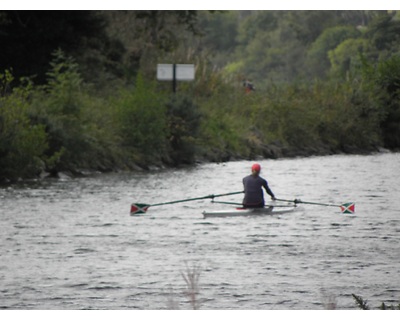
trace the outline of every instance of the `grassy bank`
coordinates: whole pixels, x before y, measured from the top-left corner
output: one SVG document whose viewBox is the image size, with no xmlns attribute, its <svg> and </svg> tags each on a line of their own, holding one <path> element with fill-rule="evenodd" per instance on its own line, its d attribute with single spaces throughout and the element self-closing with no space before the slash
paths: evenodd
<svg viewBox="0 0 400 320">
<path fill-rule="evenodd" d="M 391 117 L 397 113 L 397 96 L 388 96 L 379 91 L 386 82 L 359 77 L 350 78 L 346 81 L 328 81 L 306 84 L 301 82 L 277 86 L 272 84 L 265 90 L 245 93 L 241 84 L 231 85 L 218 76 L 209 84 L 199 81 L 186 89 L 182 87 L 179 94 L 172 95 L 156 82 L 147 80 L 138 75 L 134 87 L 119 86 L 107 92 L 98 92 L 81 78 L 78 65 L 61 52 L 56 52 L 46 85 L 36 86 L 29 80 L 22 81 L 22 85 L 10 89 L 14 80 L 11 73 L 7 71 L 2 74 L 2 93 L 0 100 L 0 179 L 11 179 L 35 177 L 45 172 L 52 174 L 62 171 L 78 172 L 84 169 L 107 171 L 119 169 L 128 170 L 153 166 L 178 166 L 182 164 L 191 164 L 198 160 L 209 161 L 226 161 L 234 159 L 252 159 L 258 157 L 276 158 L 286 156 L 372 151 L 385 146 L 385 133 L 393 140 L 397 133 L 399 122 Z M 394 125 L 392 136 L 383 126 L 389 119 Z"/>
</svg>

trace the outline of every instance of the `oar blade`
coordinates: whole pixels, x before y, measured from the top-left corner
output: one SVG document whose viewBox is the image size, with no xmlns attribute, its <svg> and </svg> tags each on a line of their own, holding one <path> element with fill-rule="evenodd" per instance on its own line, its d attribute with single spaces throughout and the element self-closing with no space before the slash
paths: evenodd
<svg viewBox="0 0 400 320">
<path fill-rule="evenodd" d="M 131 206 L 130 215 L 136 215 L 145 214 L 150 206 L 149 204 L 137 203 L 132 203 Z"/>
<path fill-rule="evenodd" d="M 355 213 L 355 203 L 353 202 L 348 202 L 350 203 L 345 203 L 340 206 L 342 213 L 347 214 L 351 214 Z"/>
</svg>

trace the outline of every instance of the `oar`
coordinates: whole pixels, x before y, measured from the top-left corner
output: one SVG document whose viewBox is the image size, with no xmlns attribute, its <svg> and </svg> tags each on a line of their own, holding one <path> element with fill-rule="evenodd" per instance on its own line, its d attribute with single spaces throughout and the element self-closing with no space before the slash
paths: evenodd
<svg viewBox="0 0 400 320">
<path fill-rule="evenodd" d="M 344 213 L 355 213 L 355 204 L 354 202 L 350 202 L 339 205 L 335 204 L 331 204 L 314 202 L 303 201 L 299 199 L 291 200 L 280 199 L 276 199 L 274 200 L 288 202 L 293 202 L 296 204 L 300 203 L 303 204 L 319 205 L 323 206 L 327 206 L 340 207 L 343 214 Z"/>
<path fill-rule="evenodd" d="M 233 202 L 219 201 L 215 201 L 213 200 L 210 202 L 220 204 L 225 204 L 239 206 L 243 206 L 243 204 L 238 202 Z"/>
<path fill-rule="evenodd" d="M 219 197 L 238 194 L 245 192 L 243 191 L 239 191 L 237 192 L 233 192 L 221 194 L 219 194 L 213 195 L 215 194 L 194 198 L 185 199 L 181 200 L 178 200 L 166 202 L 154 204 L 134 203 L 131 205 L 131 209 L 130 214 L 133 215 L 139 214 L 143 214 L 147 211 L 150 206 L 155 207 L 153 206 L 158 206 L 172 204 L 191 201 L 195 201 L 205 199 L 213 199 L 217 197 Z"/>
<path fill-rule="evenodd" d="M 211 202 L 214 203 L 221 204 L 225 204 L 239 206 L 243 208 L 243 203 L 233 202 L 217 201 L 212 200 Z M 270 204 L 266 204 L 266 207 L 283 207 L 285 208 L 290 207 L 294 207 L 291 205 L 280 205 Z"/>
</svg>

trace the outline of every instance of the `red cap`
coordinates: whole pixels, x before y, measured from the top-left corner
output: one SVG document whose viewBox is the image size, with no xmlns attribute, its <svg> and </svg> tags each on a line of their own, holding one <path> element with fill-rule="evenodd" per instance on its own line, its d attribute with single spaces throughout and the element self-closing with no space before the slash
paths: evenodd
<svg viewBox="0 0 400 320">
<path fill-rule="evenodd" d="M 260 172 L 261 171 L 261 167 L 258 163 L 254 163 L 256 164 L 253 164 L 251 170 L 252 168 L 252 171 Z"/>
</svg>

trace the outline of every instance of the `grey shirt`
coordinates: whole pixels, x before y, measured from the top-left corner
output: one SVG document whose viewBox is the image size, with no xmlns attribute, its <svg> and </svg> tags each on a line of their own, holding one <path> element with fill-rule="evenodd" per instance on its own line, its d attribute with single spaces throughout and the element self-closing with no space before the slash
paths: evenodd
<svg viewBox="0 0 400 320">
<path fill-rule="evenodd" d="M 243 206 L 254 207 L 263 207 L 265 203 L 264 204 L 264 199 L 262 186 L 271 197 L 275 197 L 273 193 L 269 187 L 267 181 L 259 176 L 250 175 L 243 178 L 244 191 L 245 195 L 243 201 Z"/>
</svg>

